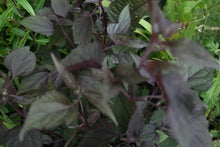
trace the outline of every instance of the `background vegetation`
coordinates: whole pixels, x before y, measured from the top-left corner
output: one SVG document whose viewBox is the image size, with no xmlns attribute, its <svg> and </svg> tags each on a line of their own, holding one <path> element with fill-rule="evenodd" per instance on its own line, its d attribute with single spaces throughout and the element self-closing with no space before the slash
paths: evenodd
<svg viewBox="0 0 220 147">
<path fill-rule="evenodd" d="M 162 147 L 191 146 L 212 146 L 210 138 L 215 147 L 220 146 L 220 83 L 219 60 L 220 50 L 219 46 L 220 38 L 220 2 L 215 0 L 168 0 L 150 1 L 151 5 L 145 0 L 92 0 L 0 0 L 0 90 L 1 94 L 0 103 L 0 144 L 7 147 L 20 146 L 139 146 L 145 147 L 158 146 Z M 179 120 L 171 117 L 181 115 L 193 130 L 192 140 L 185 138 L 189 132 Z M 188 99 L 184 99 L 180 96 L 187 94 Z M 199 110 L 205 107 L 205 114 Z M 173 48 L 185 51 L 176 52 Z M 198 113 L 197 117 L 190 112 Z M 180 72 L 176 75 L 172 70 Z M 181 133 L 180 128 L 187 131 Z M 207 127 L 205 119 L 209 120 Z M 184 116 L 189 117 L 188 121 Z"/>
</svg>

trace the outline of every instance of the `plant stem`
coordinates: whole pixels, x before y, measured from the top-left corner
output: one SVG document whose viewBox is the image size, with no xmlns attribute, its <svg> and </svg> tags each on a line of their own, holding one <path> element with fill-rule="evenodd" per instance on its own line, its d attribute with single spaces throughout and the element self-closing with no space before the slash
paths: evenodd
<svg viewBox="0 0 220 147">
<path fill-rule="evenodd" d="M 107 37 L 107 19 L 106 14 L 104 10 L 104 8 L 102 4 L 102 0 L 99 0 L 99 3 L 102 10 L 104 21 L 105 28 L 104 29 L 105 32 L 104 35 L 105 33 L 104 38 L 104 45 L 105 45 Z"/>
<path fill-rule="evenodd" d="M 206 12 L 205 16 L 205 20 L 203 25 L 202 30 L 200 34 L 200 37 L 199 42 L 201 42 L 204 30 L 205 30 L 205 28 L 207 21 L 208 17 L 208 13 L 207 6 L 206 7 L 206 11 L 204 12 Z"/>
<path fill-rule="evenodd" d="M 25 118 L 25 117 L 22 112 L 15 107 L 8 99 L 7 102 L 21 117 Z"/>
<path fill-rule="evenodd" d="M 68 145 L 69 145 L 71 141 L 78 132 L 84 125 L 83 123 L 78 129 L 77 127 L 77 129 L 69 139 L 67 142 L 64 147 L 68 147 Z"/>
<path fill-rule="evenodd" d="M 125 91 L 123 91 L 125 90 L 121 88 L 120 91 L 129 99 L 132 97 Z"/>
<path fill-rule="evenodd" d="M 137 105 L 136 104 L 135 91 L 135 86 L 133 84 L 131 87 L 131 100 L 133 104 L 135 109 L 136 109 Z"/>
</svg>

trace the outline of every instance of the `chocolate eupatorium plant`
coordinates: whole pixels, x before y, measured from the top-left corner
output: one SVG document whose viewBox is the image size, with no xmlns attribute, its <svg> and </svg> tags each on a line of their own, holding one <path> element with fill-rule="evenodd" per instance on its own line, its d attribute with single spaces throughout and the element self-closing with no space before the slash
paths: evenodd
<svg viewBox="0 0 220 147">
<path fill-rule="evenodd" d="M 196 93 L 196 91 L 206 91 L 211 87 L 215 69 L 219 69 L 219 64 L 199 45 L 187 39 L 175 40 L 173 36 L 181 28 L 179 24 L 172 23 L 164 17 L 156 2 L 152 0 L 116 0 L 111 2 L 107 8 L 103 6 L 102 0 L 89 0 L 83 1 L 77 0 L 71 5 L 68 0 L 51 0 L 51 7 L 46 7 L 37 11 L 35 15 L 27 17 L 20 21 L 20 25 L 34 32 L 50 37 L 50 41 L 47 46 L 42 46 L 33 53 L 29 45 L 13 51 L 6 56 L 4 62 L 9 74 L 1 74 L 4 82 L 1 87 L 2 98 L 1 106 L 8 104 L 13 107 L 21 122 L 17 127 L 9 130 L 1 121 L 1 138 L 0 143 L 7 147 L 19 146 L 26 147 L 39 147 L 46 145 L 92 147 L 120 146 L 161 147 L 175 147 L 179 145 L 183 147 L 213 147 L 212 140 L 208 130 L 208 123 L 204 114 L 205 106 Z M 137 38 L 134 32 L 141 17 L 150 15 L 152 30 L 149 41 L 144 41 Z M 172 57 L 172 61 L 154 60 L 148 57 L 153 53 L 159 51 L 168 52 Z M 21 79 L 20 84 L 15 87 L 14 78 Z M 66 49 L 67 55 L 62 54 L 60 49 Z"/>
</svg>

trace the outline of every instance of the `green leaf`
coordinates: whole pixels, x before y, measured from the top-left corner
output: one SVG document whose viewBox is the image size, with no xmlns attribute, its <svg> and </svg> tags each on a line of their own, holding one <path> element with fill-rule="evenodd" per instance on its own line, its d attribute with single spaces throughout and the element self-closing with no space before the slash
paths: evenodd
<svg viewBox="0 0 220 147">
<path fill-rule="evenodd" d="M 54 32 L 54 30 L 52 22 L 45 16 L 32 16 L 28 17 L 20 21 L 19 23 L 28 29 L 33 31 L 44 35 L 51 36 Z"/>
<path fill-rule="evenodd" d="M 214 69 L 200 68 L 202 67 L 194 67 L 192 65 L 189 69 L 188 82 L 189 85 L 192 89 L 202 91 L 206 91 L 212 86 L 214 77 Z"/>
<path fill-rule="evenodd" d="M 127 7 L 124 7 L 119 16 L 118 23 L 112 23 L 108 25 L 107 30 L 108 34 L 110 35 L 123 34 L 127 33 L 127 32 L 129 29 L 131 21 L 129 9 L 129 5 L 125 6 Z"/>
<path fill-rule="evenodd" d="M 198 147 L 211 147 L 213 146 L 211 137 L 208 131 L 208 124 L 206 119 L 203 113 L 204 111 L 203 105 L 200 101 L 199 98 L 197 99 L 194 94 L 192 90 L 188 87 L 187 83 L 182 79 L 180 75 L 175 72 L 170 72 L 168 73 L 163 75 L 162 78 L 162 85 L 163 93 L 167 93 L 165 95 L 168 100 L 168 110 L 167 115 L 170 126 L 173 129 L 175 138 L 176 138 L 181 146 L 182 147 L 187 147 L 191 146 Z"/>
<path fill-rule="evenodd" d="M 166 114 L 166 111 L 162 110 L 163 109 L 158 109 L 158 110 L 154 112 L 152 117 L 150 121 L 152 122 L 150 123 L 156 123 L 159 127 L 161 125 Z"/>
<path fill-rule="evenodd" d="M 178 145 L 175 140 L 176 139 L 174 139 L 170 137 L 167 138 L 167 139 L 162 142 L 158 144 L 158 147 L 177 147 Z"/>
<path fill-rule="evenodd" d="M 190 41 L 195 33 L 195 29 L 197 25 L 197 22 L 193 22 L 189 23 L 189 24 L 184 35 L 184 37 L 190 39 Z"/>
<path fill-rule="evenodd" d="M 65 125 L 70 125 L 71 123 L 77 119 L 77 112 L 76 108 L 73 104 L 69 104 L 69 102 L 65 95 L 55 91 L 52 91 L 48 92 L 39 99 L 32 104 L 30 108 L 29 112 L 22 129 L 20 133 L 20 140 L 24 140 L 24 136 L 29 130 L 36 129 L 50 129 L 55 127 L 63 123 L 67 124 Z"/>
<path fill-rule="evenodd" d="M 155 124 L 149 124 L 145 125 L 141 134 L 139 138 L 140 141 L 151 141 L 155 143 L 159 141 L 159 135 L 156 131 L 157 127 Z"/>
<path fill-rule="evenodd" d="M 213 81 L 213 83 L 211 87 L 208 91 L 204 92 L 203 91 L 200 95 L 203 99 L 206 104 L 210 107 L 215 106 L 219 107 L 220 101 L 220 90 L 219 92 L 220 86 L 220 74 L 218 71 L 217 74 Z"/>
<path fill-rule="evenodd" d="M 133 108 L 133 104 L 132 104 L 131 100 L 125 97 L 121 94 L 119 96 L 114 98 L 111 101 L 111 105 L 112 103 L 111 107 L 114 113 L 119 125 L 118 125 L 117 129 L 118 133 L 122 133 L 126 131 L 128 126 L 129 121 L 132 115 L 134 110 L 131 108 Z"/>
<path fill-rule="evenodd" d="M 34 54 L 34 53 L 31 52 L 29 46 L 27 46 L 13 51 L 6 56 L 4 60 L 4 62 L 6 66 L 10 71 L 12 73 L 13 77 L 18 76 L 25 76 L 30 74 L 35 68 L 36 62 L 36 58 Z"/>
<path fill-rule="evenodd" d="M 35 13 L 32 7 L 28 1 L 26 0 L 17 0 L 17 1 L 29 14 L 34 16 L 35 14 Z"/>
<path fill-rule="evenodd" d="M 12 13 L 12 11 L 13 11 L 15 7 L 11 7 L 13 8 L 10 8 L 3 12 L 0 16 L 0 32 L 1 30 L 5 25 L 8 19 Z"/>
<path fill-rule="evenodd" d="M 191 65 L 195 65 L 204 67 L 211 68 L 219 69 L 220 67 L 218 63 L 216 62 L 215 61 L 203 47 L 189 40 L 185 39 L 181 39 L 181 40 L 176 41 L 171 44 L 171 51 L 174 56 L 178 58 L 177 59 L 183 62 Z"/>
<path fill-rule="evenodd" d="M 86 12 L 80 15 L 74 20 L 72 28 L 73 32 L 74 43 L 75 42 L 77 44 L 86 44 L 90 42 L 92 38 L 92 25 L 93 23 L 90 17 L 88 12 Z"/>
<path fill-rule="evenodd" d="M 152 32 L 152 25 L 150 23 L 143 19 L 142 18 L 139 22 L 139 24 L 143 26 L 151 35 Z"/>
<path fill-rule="evenodd" d="M 41 136 L 41 135 L 40 131 L 36 130 L 33 130 L 28 133 L 24 136 L 24 140 L 22 142 L 19 140 L 19 136 L 20 128 L 15 128 L 11 130 L 8 134 L 6 140 L 6 145 L 5 143 L 4 147 L 43 147 Z"/>
<path fill-rule="evenodd" d="M 66 16 L 70 10 L 71 8 L 69 1 L 70 0 L 51 0 L 51 4 L 52 8 L 55 13 L 56 14 L 63 17 L 67 17 Z"/>
<path fill-rule="evenodd" d="M 71 73 L 67 70 L 66 69 L 64 65 L 58 61 L 54 55 L 52 54 L 51 54 L 53 61 L 58 72 L 67 86 L 71 88 L 75 89 L 76 84 L 76 80 L 72 73 Z"/>
</svg>

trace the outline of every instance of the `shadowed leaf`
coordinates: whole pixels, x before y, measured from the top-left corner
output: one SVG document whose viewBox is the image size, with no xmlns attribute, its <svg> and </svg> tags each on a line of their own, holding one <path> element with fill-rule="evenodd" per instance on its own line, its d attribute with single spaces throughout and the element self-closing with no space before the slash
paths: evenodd
<svg viewBox="0 0 220 147">
<path fill-rule="evenodd" d="M 77 44 L 86 44 L 90 42 L 92 38 L 92 23 L 93 23 L 89 16 L 88 12 L 84 12 L 86 13 L 79 15 L 79 17 L 78 17 L 74 20 L 72 28 L 73 32 L 74 43 L 75 42 Z"/>
<path fill-rule="evenodd" d="M 48 92 L 39 99 L 32 104 L 29 111 L 28 116 L 26 119 L 22 129 L 20 133 L 20 140 L 24 140 L 24 135 L 30 130 L 35 129 L 33 128 L 40 129 L 50 129 L 55 127 L 63 123 L 67 124 L 68 125 L 72 123 L 77 117 L 77 112 L 76 108 L 73 104 L 71 105 L 70 105 L 68 100 L 65 95 L 55 91 L 50 91 L 52 92 Z"/>
<path fill-rule="evenodd" d="M 50 73 L 46 72 L 39 72 L 35 73 L 32 73 L 34 74 L 27 76 L 29 77 L 25 77 L 24 80 L 23 78 L 18 88 L 17 94 L 22 94 L 20 93 L 26 92 L 32 90 L 40 90 L 41 87 L 44 87 L 46 81 L 48 77 L 48 74 Z"/>
<path fill-rule="evenodd" d="M 24 140 L 22 142 L 19 140 L 19 136 L 20 128 L 15 128 L 9 132 L 7 136 L 6 143 L 4 146 L 5 147 L 43 147 L 40 131 L 36 130 L 33 130 L 28 133 L 24 136 Z"/>
<path fill-rule="evenodd" d="M 51 4 L 52 8 L 55 13 L 56 14 L 63 17 L 67 17 L 66 16 L 70 10 L 71 8 L 69 1 L 70 0 L 51 0 Z"/>
<path fill-rule="evenodd" d="M 9 130 L 7 128 L 2 122 L 1 120 L 0 123 L 0 144 L 4 144 L 6 140 L 6 136 Z"/>
<path fill-rule="evenodd" d="M 119 124 L 117 128 L 117 132 L 121 133 L 126 131 L 128 126 L 129 121 L 132 115 L 134 110 L 132 109 L 133 107 L 131 100 L 125 97 L 121 94 L 119 96 L 112 99 L 111 101 L 112 105 L 111 104 L 112 109 L 114 112 L 116 118 Z"/>
<path fill-rule="evenodd" d="M 6 66 L 10 71 L 12 73 L 13 77 L 18 76 L 25 76 L 31 73 L 35 68 L 36 61 L 36 57 L 35 57 L 34 53 L 30 52 L 29 50 L 30 50 L 29 46 L 27 46 L 13 51 L 6 56 L 4 60 L 4 62 Z"/>
<path fill-rule="evenodd" d="M 33 31 L 44 35 L 51 36 L 54 32 L 54 30 L 52 22 L 45 16 L 32 16 L 28 17 L 20 21 L 19 23 L 28 29 Z"/>
<path fill-rule="evenodd" d="M 146 80 L 146 79 L 139 74 L 138 70 L 134 69 L 135 68 L 131 65 L 119 65 L 116 69 L 116 71 L 118 79 L 119 79 L 132 84 L 140 83 L 148 80 Z"/>
<path fill-rule="evenodd" d="M 81 141 L 79 145 L 79 147 L 104 147 L 108 146 L 108 144 L 110 141 L 116 134 L 114 130 L 107 121 L 106 123 L 108 124 L 103 124 L 99 122 L 97 125 L 97 127 L 88 132 L 86 135 Z"/>
</svg>

